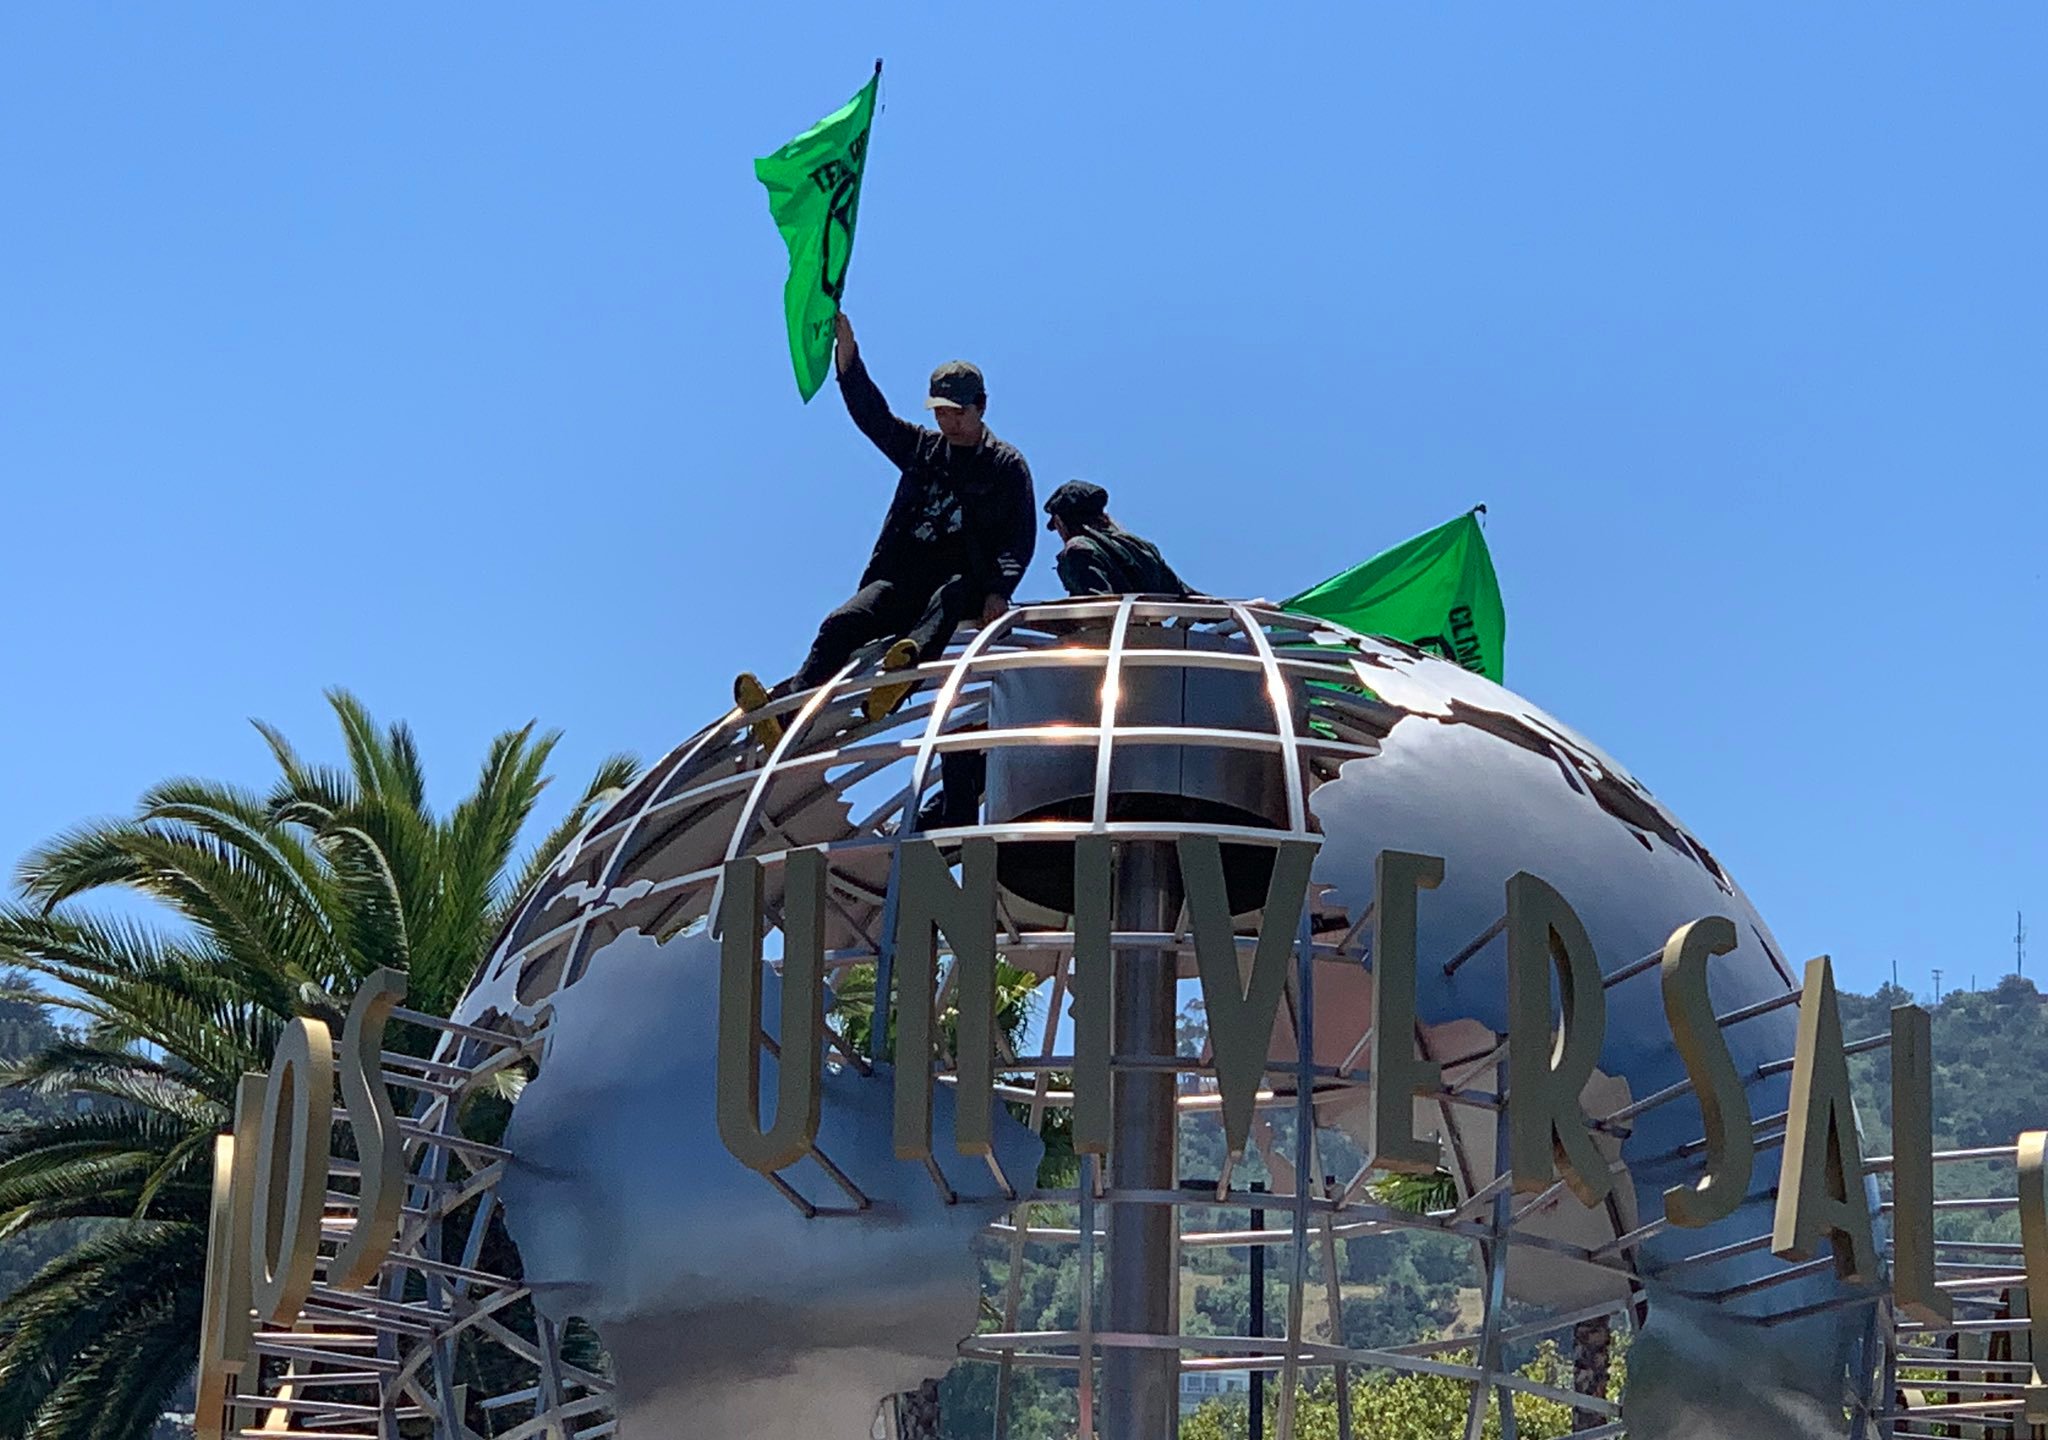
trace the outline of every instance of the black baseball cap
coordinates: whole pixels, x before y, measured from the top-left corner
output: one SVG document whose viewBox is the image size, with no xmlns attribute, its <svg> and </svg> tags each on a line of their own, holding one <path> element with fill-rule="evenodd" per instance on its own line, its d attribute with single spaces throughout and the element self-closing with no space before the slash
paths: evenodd
<svg viewBox="0 0 2048 1440">
<path fill-rule="evenodd" d="M 977 366 L 965 361 L 957 360 L 944 363 L 932 372 L 925 409 L 960 408 L 985 405 L 986 395 L 984 378 Z"/>
<path fill-rule="evenodd" d="M 1105 513 L 1108 500 L 1108 492 L 1101 486 L 1083 480 L 1071 480 L 1059 486 L 1046 501 L 1043 508 L 1050 518 L 1046 529 L 1052 529 L 1054 520 L 1081 523 Z"/>
</svg>

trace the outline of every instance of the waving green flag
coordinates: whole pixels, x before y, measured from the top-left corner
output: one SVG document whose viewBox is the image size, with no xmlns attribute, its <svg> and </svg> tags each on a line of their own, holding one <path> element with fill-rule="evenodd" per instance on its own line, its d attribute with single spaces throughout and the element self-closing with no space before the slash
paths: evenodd
<svg viewBox="0 0 2048 1440">
<path fill-rule="evenodd" d="M 818 391 L 828 371 L 838 311 L 854 234 L 862 178 L 881 67 L 877 61 L 875 76 L 850 102 L 774 152 L 754 162 L 756 175 L 768 190 L 772 216 L 788 248 L 791 267 L 784 291 L 790 349 L 799 388 L 806 403 Z"/>
<path fill-rule="evenodd" d="M 1359 632 L 1399 640 L 1434 652 L 1499 683 L 1503 678 L 1504 609 L 1495 573 L 1477 517 L 1484 507 L 1472 511 L 1329 579 L 1284 602 L 1284 609 L 1335 621 Z"/>
</svg>

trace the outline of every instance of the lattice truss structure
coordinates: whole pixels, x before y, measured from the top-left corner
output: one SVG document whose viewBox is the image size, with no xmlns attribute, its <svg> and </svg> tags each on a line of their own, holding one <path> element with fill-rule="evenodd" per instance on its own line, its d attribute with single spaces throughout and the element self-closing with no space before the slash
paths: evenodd
<svg viewBox="0 0 2048 1440">
<path fill-rule="evenodd" d="M 1918 1319 L 1883 1301 L 1883 1369 L 1870 1412 L 1875 1433 L 1926 1440 L 1936 1437 L 1967 1437 L 1971 1440 L 2043 1440 L 2048 1426 L 2025 1422 L 2028 1391 L 2038 1389 L 2023 1246 L 2018 1240 L 1935 1239 L 1937 1284 L 1949 1297 L 1953 1314 L 1947 1321 Z M 1971 1214 L 2014 1217 L 2022 1203 L 2015 1183 L 2016 1145 L 1936 1150 L 1936 1176 L 1952 1176 L 1933 1203 L 1938 1217 Z M 1893 1208 L 1893 1156 L 1876 1156 L 1865 1167 L 1886 1183 L 1885 1210 Z"/>
<path fill-rule="evenodd" d="M 411 1181 L 401 1240 L 375 1286 L 349 1293 L 318 1287 L 297 1328 L 257 1335 L 258 1364 L 244 1370 L 238 1435 L 493 1437 L 599 1440 L 615 1426 L 603 1360 L 571 1363 L 559 1333 L 532 1314 L 496 1210 L 506 1151 L 462 1133 L 469 1102 L 540 1060 L 550 998 L 578 981 L 609 941 L 631 928 L 664 938 L 713 921 L 725 861 L 756 857 L 772 925 L 784 858 L 798 847 L 828 847 L 827 971 L 874 965 L 889 994 L 896 856 L 906 838 L 1059 841 L 1105 835 L 1120 847 L 1208 834 L 1244 853 L 1320 838 L 1308 801 L 1346 762 L 1374 756 L 1398 716 L 1374 693 L 1375 663 L 1417 653 L 1263 605 L 1129 598 L 1022 605 L 915 672 L 917 690 L 885 719 L 865 720 L 861 702 L 883 680 L 866 651 L 824 685 L 776 702 L 784 733 L 764 748 L 746 715 L 731 713 L 675 750 L 599 816 L 519 912 L 454 1021 L 398 1012 L 442 1035 L 431 1061 L 385 1054 L 384 1081 L 411 1104 L 404 1130 Z M 1518 1397 L 1543 1396 L 1580 1412 L 1580 1440 L 1624 1433 L 1615 1404 L 1526 1379 L 1505 1362 L 1506 1347 L 1608 1315 L 1626 1329 L 1646 1312 L 1637 1252 L 1666 1222 L 1638 1218 L 1624 1182 L 1588 1244 L 1541 1234 L 1540 1218 L 1577 1202 L 1561 1181 L 1540 1195 L 1514 1195 L 1505 1168 L 1505 1039 L 1442 1055 L 1444 1086 L 1434 1097 L 1457 1203 L 1437 1213 L 1411 1214 L 1375 1202 L 1365 1173 L 1334 1169 L 1327 1120 L 1367 1088 L 1365 1030 L 1317 1037 L 1317 990 L 1341 972 L 1371 969 L 1369 917 L 1331 908 L 1311 889 L 1258 1109 L 1285 1139 L 1266 1159 L 1276 1187 L 1257 1193 L 1231 1170 L 1134 1188 L 1091 1155 L 1074 1189 L 1040 1189 L 1031 1175 L 999 1177 L 1016 1203 L 984 1242 L 1008 1257 L 1008 1281 L 987 1295 L 990 1323 L 960 1345 L 961 1357 L 998 1367 L 1004 1386 L 1020 1367 L 1051 1367 L 1074 1377 L 1083 1436 L 1104 1433 L 1104 1360 L 1121 1352 L 1173 1352 L 1180 1371 L 1260 1371 L 1279 1387 L 1278 1440 L 1293 1440 L 1298 1390 L 1334 1373 L 1343 1440 L 1352 1436 L 1348 1377 L 1386 1371 L 1447 1376 L 1469 1385 L 1468 1440 L 1495 1407 L 1511 1437 Z M 1875 1292 L 1775 1306 L 1773 1291 L 1833 1262 L 1770 1263 L 1768 1233 L 1688 1254 L 1653 1278 L 1763 1330 L 1844 1306 L 1870 1320 L 1843 1397 L 1855 1434 L 1941 1435 L 1941 1423 L 2012 1425 L 2027 1367 L 2024 1292 L 2011 1245 L 1944 1245 L 1942 1271 L 1960 1318 L 1939 1333 L 1889 1320 Z M 1114 1329 L 1099 1267 L 1116 1209 L 1170 1213 L 1178 1247 L 1288 1247 L 1286 1307 L 1266 1335 L 1202 1336 Z M 1378 1349 L 1347 1344 L 1334 1248 L 1340 1240 L 1420 1229 L 1470 1244 L 1484 1309 L 1476 1332 Z M 1117 802 L 1124 757 L 1149 750 L 1232 757 L 1265 767 L 1270 814 L 1148 818 Z M 1064 1014 L 1075 983 L 1073 917 L 1005 890 L 997 919 L 1003 957 L 1040 977 L 1050 1016 Z M 1077 809 L 999 821 L 995 757 L 1011 747 L 1083 763 L 1089 779 Z M 1536 1251 L 1610 1285 L 1612 1297 L 1508 1323 L 1505 1295 L 1510 1254 Z M 1033 1126 L 1075 1099 L 1057 1080 L 1075 1067 L 1047 1022 L 1025 1053 L 1003 1055 L 1000 1093 Z M 867 1202 L 839 1159 L 816 1151 L 762 1187 L 763 1204 L 792 1204 L 822 1226 Z M 1018 1327 L 1021 1276 L 1065 1247 L 1079 1249 L 1082 1290 L 1074 1329 L 1035 1333 Z M 972 826 L 919 831 L 918 808 L 938 790 L 948 754 L 990 757 L 990 815 Z M 1136 698 L 1168 681 L 1182 701 L 1212 680 L 1255 697 L 1224 723 L 1149 722 Z M 1218 1108 L 1210 1056 L 1118 1052 L 1117 1074 L 1171 1074 L 1182 1113 Z M 1018 721 L 1000 699 L 1008 676 L 1061 671 L 1086 709 Z M 1164 955 L 1193 974 L 1193 939 L 1185 911 L 1133 928 L 1119 916 L 1113 947 Z M 1620 1140 L 1642 1114 L 1690 1094 L 1682 1083 L 1592 1116 L 1597 1131 Z M 1499 941 L 1505 914 L 1452 954 L 1419 957 L 1450 975 Z M 1716 1016 L 1725 1030 L 1802 1000 L 1788 974 L 1785 993 Z M 1606 987 L 1651 986 L 1659 954 L 1611 967 Z M 328 1248 L 353 1222 L 349 1195 L 329 1193 Z M 866 1072 L 872 1060 L 833 1033 L 828 1062 Z M 1248 1216 L 1240 1229 L 1199 1228 L 1184 1217 L 1223 1209 Z M 1758 1149 L 1783 1144 L 1785 1114 L 1757 1116 Z M 1257 916 L 1236 918 L 1240 948 L 1256 944 Z M 941 951 L 937 1003 L 946 1005 L 949 956 Z M 2009 1157 L 2010 1151 L 1944 1154 L 1943 1161 Z M 1790 1069 L 1788 1055 L 1767 1060 L 1756 1077 Z M 1746 1256 L 1739 1284 L 1715 1279 Z"/>
<path fill-rule="evenodd" d="M 432 1058 L 382 1051 L 379 1078 L 398 1103 L 407 1192 L 395 1243 L 374 1282 L 355 1289 L 332 1284 L 338 1254 L 357 1228 L 360 1163 L 345 1151 L 331 1154 L 312 1293 L 291 1328 L 258 1327 L 218 1412 L 211 1412 L 203 1378 L 198 1426 L 202 1439 L 224 1432 L 241 1440 L 284 1433 L 316 1440 L 488 1434 L 512 1439 L 597 1440 L 613 1432 L 610 1380 L 600 1368 L 572 1363 L 554 1326 L 534 1312 L 500 1220 L 496 1191 L 509 1152 L 472 1134 L 478 1115 L 530 1073 L 542 1036 L 514 1022 L 486 1030 L 397 1006 L 390 1017 L 439 1037 Z M 216 1234 L 225 1203 L 218 1156 L 215 1189 Z M 347 1110 L 332 1110 L 337 1135 L 349 1130 Z"/>
</svg>

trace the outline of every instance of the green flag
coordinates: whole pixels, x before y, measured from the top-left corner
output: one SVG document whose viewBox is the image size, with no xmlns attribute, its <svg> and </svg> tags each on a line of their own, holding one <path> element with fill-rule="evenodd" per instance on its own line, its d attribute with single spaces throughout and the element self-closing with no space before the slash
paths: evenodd
<svg viewBox="0 0 2048 1440">
<path fill-rule="evenodd" d="M 1474 510 L 1334 577 L 1284 602 L 1285 609 L 1334 621 L 1360 632 L 1398 640 L 1432 651 L 1496 682 L 1503 681 L 1504 610 L 1496 575 Z"/>
<path fill-rule="evenodd" d="M 880 74 L 879 61 L 874 78 L 846 105 L 755 164 L 755 174 L 768 190 L 771 214 L 787 246 L 791 265 L 784 296 L 791 354 L 800 391 L 806 403 L 821 386 L 829 368 L 835 326 L 856 224 L 860 188 Z"/>
</svg>

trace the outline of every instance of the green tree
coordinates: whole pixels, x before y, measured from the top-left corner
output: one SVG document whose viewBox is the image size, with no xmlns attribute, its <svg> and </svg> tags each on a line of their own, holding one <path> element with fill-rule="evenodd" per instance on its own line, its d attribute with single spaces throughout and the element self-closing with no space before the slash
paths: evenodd
<svg viewBox="0 0 2048 1440">
<path fill-rule="evenodd" d="M 1469 1382 L 1437 1375 L 1381 1373 L 1353 1378 L 1351 1389 L 1354 1434 L 1361 1440 L 1437 1440 L 1462 1433 L 1471 1389 Z M 1180 1423 L 1180 1440 L 1240 1440 L 1247 1432 L 1247 1399 L 1240 1395 L 1206 1402 Z M 1336 1382 L 1327 1373 L 1303 1391 L 1297 1403 L 1294 1433 L 1302 1440 L 1337 1440 Z M 1557 1402 L 1519 1393 L 1513 1402 L 1518 1435 L 1529 1440 L 1549 1440 L 1569 1434 L 1574 1427 L 1570 1409 Z M 1519 1375 L 1557 1389 L 1566 1388 L 1570 1370 L 1555 1345 L 1546 1341 L 1530 1361 L 1518 1369 Z M 1492 1440 L 1501 1433 L 1497 1401 L 1490 1396 L 1482 1434 Z M 1275 1434 L 1278 1387 L 1268 1388 L 1266 1433 Z M 1440 1357 L 1453 1363 L 1472 1364 L 1471 1352 L 1452 1352 Z"/>
<path fill-rule="evenodd" d="M 623 756 L 608 761 L 515 881 L 506 868 L 546 782 L 545 766 L 558 736 L 525 726 L 493 740 L 473 791 L 443 817 L 429 809 L 416 742 L 403 723 L 380 729 L 354 697 L 336 690 L 329 694 L 349 759 L 344 768 L 307 764 L 274 729 L 259 724 L 281 771 L 269 794 L 201 780 L 171 780 L 144 794 L 133 817 L 87 824 L 30 853 L 17 869 L 22 902 L 0 907 L 0 960 L 60 983 L 48 998 L 80 1015 L 83 1028 L 45 1043 L 3 1078 L 45 1096 L 93 1096 L 90 1107 L 35 1118 L 0 1135 L 0 1236 L 33 1235 L 69 1222 L 98 1221 L 89 1239 L 51 1260 L 0 1306 L 0 1440 L 131 1440 L 147 1433 L 196 1363 L 213 1136 L 228 1123 L 238 1076 L 265 1066 L 283 1025 L 302 1014 L 339 1024 L 357 982 L 380 965 L 410 972 L 409 1005 L 445 1013 L 474 972 L 523 885 L 575 831 L 603 793 L 630 783 L 638 767 Z M 89 903 L 113 891 L 156 902 L 148 919 Z"/>
</svg>

